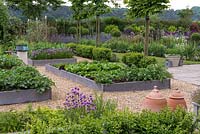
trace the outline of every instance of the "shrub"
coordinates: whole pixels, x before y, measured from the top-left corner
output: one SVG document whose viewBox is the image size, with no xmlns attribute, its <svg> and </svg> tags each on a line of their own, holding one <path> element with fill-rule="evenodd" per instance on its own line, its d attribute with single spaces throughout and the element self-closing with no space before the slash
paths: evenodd
<svg viewBox="0 0 200 134">
<path fill-rule="evenodd" d="M 82 45 L 84 45 L 95 46 L 96 45 L 96 41 L 91 39 L 82 39 L 78 42 Z"/>
<path fill-rule="evenodd" d="M 155 58 L 151 57 L 145 57 L 141 59 L 139 63 L 139 67 L 144 68 L 146 68 L 148 65 L 153 64 L 157 64 L 157 62 Z"/>
<path fill-rule="evenodd" d="M 191 41 L 198 43 L 200 42 L 200 33 L 193 33 L 191 36 Z"/>
<path fill-rule="evenodd" d="M 166 54 L 177 55 L 184 55 L 183 51 L 184 53 L 184 49 L 180 48 L 181 47 L 177 47 L 175 48 L 170 48 L 166 49 Z"/>
<path fill-rule="evenodd" d="M 118 52 L 123 53 L 128 51 L 128 48 L 130 44 L 128 41 L 117 39 L 112 39 L 106 42 L 101 46 L 108 48 L 109 48 L 114 52 Z"/>
<path fill-rule="evenodd" d="M 119 29 L 118 26 L 114 25 L 108 25 L 107 27 L 106 25 L 104 32 L 107 33 L 112 33 L 110 32 L 114 29 Z"/>
<path fill-rule="evenodd" d="M 143 43 L 133 43 L 135 44 L 131 44 L 128 48 L 129 51 L 132 52 L 136 52 L 140 53 L 143 52 L 143 48 L 144 50 L 143 45 L 144 47 Z"/>
<path fill-rule="evenodd" d="M 96 60 L 106 60 L 110 61 L 112 54 L 112 53 L 111 49 L 103 48 L 93 48 L 92 55 L 93 53 L 93 59 Z"/>
<path fill-rule="evenodd" d="M 83 57 L 88 58 L 92 58 L 93 57 L 92 52 L 92 51 L 94 47 L 92 46 L 78 45 L 76 48 L 76 54 Z"/>
<path fill-rule="evenodd" d="M 68 30 L 69 35 L 70 34 L 74 34 L 73 35 L 77 33 L 77 28 L 75 27 L 70 27 Z"/>
<path fill-rule="evenodd" d="M 144 55 L 140 53 L 129 53 L 125 54 L 122 58 L 122 62 L 129 66 L 130 66 L 134 65 L 138 67 L 139 66 L 139 62 L 142 61 L 140 60 L 144 58 Z"/>
<path fill-rule="evenodd" d="M 0 69 L 12 69 L 13 67 L 20 66 L 24 65 L 22 61 L 16 57 L 11 55 L 0 55 Z"/>
<path fill-rule="evenodd" d="M 65 45 L 67 46 L 66 47 L 72 50 L 73 53 L 76 54 L 76 48 L 78 44 L 73 43 L 69 43 Z"/>
<path fill-rule="evenodd" d="M 81 33 L 82 35 L 86 35 L 89 34 L 89 29 L 82 27 L 81 28 Z"/>
<path fill-rule="evenodd" d="M 121 33 L 119 29 L 115 28 L 111 30 L 111 35 L 114 37 L 120 37 L 121 35 Z"/>
<path fill-rule="evenodd" d="M 157 43 L 152 43 L 151 45 L 150 43 L 149 50 L 149 55 L 160 57 L 164 57 L 165 52 L 166 50 L 165 46 Z"/>
<path fill-rule="evenodd" d="M 38 60 L 49 59 L 59 59 L 68 58 L 72 58 L 73 56 L 72 52 L 68 49 L 41 49 L 39 50 L 33 50 L 30 55 L 30 58 L 34 60 Z"/>
</svg>

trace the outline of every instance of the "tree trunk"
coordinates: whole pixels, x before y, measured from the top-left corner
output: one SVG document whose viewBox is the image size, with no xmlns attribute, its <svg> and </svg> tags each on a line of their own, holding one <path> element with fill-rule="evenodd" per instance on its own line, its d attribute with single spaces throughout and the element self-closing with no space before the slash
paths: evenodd
<svg viewBox="0 0 200 134">
<path fill-rule="evenodd" d="M 144 50 L 144 55 L 147 56 L 148 56 L 148 52 L 149 38 L 149 32 L 150 20 L 148 14 L 145 18 L 145 37 Z"/>
<path fill-rule="evenodd" d="M 77 20 L 77 44 L 80 40 L 80 20 Z"/>
<path fill-rule="evenodd" d="M 96 16 L 96 46 L 98 46 L 100 41 L 100 16 Z"/>
</svg>

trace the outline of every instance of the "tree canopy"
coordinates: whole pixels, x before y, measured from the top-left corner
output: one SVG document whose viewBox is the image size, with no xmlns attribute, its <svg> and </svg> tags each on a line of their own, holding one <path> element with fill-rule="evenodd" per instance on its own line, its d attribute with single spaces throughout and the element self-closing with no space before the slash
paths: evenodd
<svg viewBox="0 0 200 134">
<path fill-rule="evenodd" d="M 145 32 L 145 36 L 144 53 L 146 55 L 148 55 L 148 51 L 149 37 L 149 32 L 150 20 L 149 16 L 154 14 L 159 13 L 163 10 L 169 7 L 168 6 L 167 4 L 171 1 L 167 0 L 136 0 L 124 0 L 128 7 L 128 16 L 135 17 L 145 17 L 145 23 L 146 28 Z"/>
<path fill-rule="evenodd" d="M 9 19 L 9 15 L 7 7 L 3 4 L 2 0 L 0 0 L 0 25 L 3 26 L 7 25 Z"/>
<path fill-rule="evenodd" d="M 6 0 L 7 4 L 11 6 L 16 8 L 17 9 L 21 9 L 23 13 L 23 15 L 27 16 L 28 18 L 33 19 L 37 17 L 40 17 L 43 11 L 46 11 L 49 7 L 53 7 L 55 9 L 60 6 L 60 5 L 64 3 L 63 0 Z"/>
</svg>

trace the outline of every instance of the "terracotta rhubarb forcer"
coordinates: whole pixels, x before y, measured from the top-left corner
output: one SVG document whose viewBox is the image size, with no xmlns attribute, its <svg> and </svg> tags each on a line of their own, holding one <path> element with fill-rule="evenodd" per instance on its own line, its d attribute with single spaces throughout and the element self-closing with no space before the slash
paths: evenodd
<svg viewBox="0 0 200 134">
<path fill-rule="evenodd" d="M 183 108 L 187 109 L 186 100 L 185 102 L 184 95 L 180 90 L 177 89 L 173 91 L 169 97 L 168 102 L 167 100 L 168 106 L 169 107 L 173 110 L 175 110 L 177 106 L 179 106 Z"/>
<path fill-rule="evenodd" d="M 148 109 L 154 112 L 159 112 L 159 111 L 167 106 L 167 102 L 166 98 L 163 97 L 157 88 L 157 86 L 154 86 L 154 88 L 151 92 L 151 93 L 148 94 L 142 104 L 142 108 L 144 109 Z"/>
</svg>

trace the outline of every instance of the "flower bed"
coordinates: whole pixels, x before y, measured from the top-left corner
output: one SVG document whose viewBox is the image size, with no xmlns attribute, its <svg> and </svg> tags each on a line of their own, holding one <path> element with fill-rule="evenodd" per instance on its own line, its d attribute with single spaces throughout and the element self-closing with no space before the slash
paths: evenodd
<svg viewBox="0 0 200 134">
<path fill-rule="evenodd" d="M 35 50 L 31 51 L 31 54 L 29 56 L 28 64 L 32 65 L 41 66 L 46 64 L 50 64 L 65 63 L 75 63 L 76 61 L 76 60 L 73 56 L 72 52 L 68 49 L 56 49 L 52 48 L 50 49 L 45 49 Z"/>
<path fill-rule="evenodd" d="M 46 70 L 50 71 L 55 74 L 72 80 L 80 83 L 91 88 L 98 89 L 104 91 L 126 91 L 137 90 L 152 89 L 154 85 L 156 85 L 161 89 L 171 88 L 170 87 L 170 81 L 168 78 L 169 75 L 167 71 L 157 65 L 150 65 L 146 68 L 127 67 L 127 66 L 121 63 L 109 63 L 95 62 L 91 63 L 83 62 L 83 63 L 63 65 L 62 66 L 58 65 L 54 65 L 57 67 L 54 67 L 50 65 L 46 65 Z M 66 69 L 64 70 L 59 70 L 59 68 L 62 69 Z"/>
<path fill-rule="evenodd" d="M 49 99 L 51 98 L 51 87 L 53 84 L 53 82 L 39 73 L 36 69 L 28 66 L 25 66 L 22 62 L 22 61 L 17 59 L 16 57 L 3 55 L 4 56 L 0 56 L 1 63 L 0 70 L 0 105 L 26 102 L 35 101 L 39 101 Z M 8 63 L 8 61 L 13 61 Z"/>
</svg>

